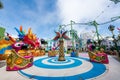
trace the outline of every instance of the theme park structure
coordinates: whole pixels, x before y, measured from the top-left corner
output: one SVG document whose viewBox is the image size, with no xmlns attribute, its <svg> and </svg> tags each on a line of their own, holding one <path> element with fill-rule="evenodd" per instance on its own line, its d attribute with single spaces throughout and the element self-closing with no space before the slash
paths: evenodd
<svg viewBox="0 0 120 80">
<path fill-rule="evenodd" d="M 90 61 L 95 62 L 97 62 L 107 64 L 109 63 L 108 57 L 104 50 L 104 48 L 96 46 L 91 40 L 88 40 L 87 43 L 88 54 L 90 59 Z"/>
<path fill-rule="evenodd" d="M 96 44 L 99 44 L 94 47 L 99 47 L 99 48 L 98 52 L 90 51 L 90 49 L 88 53 L 90 56 L 89 56 L 91 61 L 93 61 L 105 63 L 109 63 L 107 56 L 106 52 L 105 54 L 106 51 L 104 51 L 105 49 L 101 51 L 100 47 L 101 48 L 103 48 L 101 45 L 101 40 L 100 39 L 101 35 L 100 35 L 98 30 L 98 26 L 110 23 L 115 21 L 119 19 L 120 19 L 120 16 L 116 16 L 111 18 L 111 20 L 105 22 L 99 23 L 96 21 L 106 10 L 107 8 L 109 8 L 110 7 L 112 2 L 114 2 L 116 4 L 118 4 L 120 1 L 120 0 L 110 0 L 111 2 L 109 5 L 107 5 L 106 9 L 103 10 L 98 16 L 96 16 L 94 20 L 89 22 L 83 23 L 76 22 L 71 20 L 70 23 L 70 24 L 61 25 L 59 28 L 61 29 L 65 29 L 65 27 L 71 27 L 71 31 L 70 29 L 71 33 L 72 39 L 72 47 L 74 50 L 74 46 L 75 34 L 76 34 L 73 28 L 73 25 L 81 25 L 94 26 L 95 28 L 95 34 L 93 35 L 96 35 L 97 39 L 95 40 Z M 118 39 L 116 39 L 114 34 L 113 31 L 115 26 L 111 25 L 107 28 L 111 31 L 112 35 L 113 41 L 115 49 L 117 52 L 116 52 L 119 59 L 120 61 L 120 49 L 119 51 L 117 43 L 120 39 L 119 37 L 120 35 L 118 35 Z M 91 55 L 91 54 L 97 57 L 98 56 L 98 58 L 101 54 L 100 55 L 95 55 L 91 53 L 99 53 L 97 54 L 102 53 L 104 53 L 101 55 L 104 55 L 103 59 L 106 61 L 102 61 L 102 57 L 101 59 L 100 57 L 101 60 L 97 61 L 99 60 L 95 60 L 91 59 Z M 118 30 L 120 31 L 119 27 Z"/>
<path fill-rule="evenodd" d="M 120 1 L 120 0 L 110 0 L 111 2 L 111 3 L 107 5 L 105 9 L 102 11 L 101 12 L 101 13 L 97 15 L 93 21 L 83 23 L 79 22 L 74 22 L 76 21 L 71 20 L 69 24 L 64 24 L 59 27 L 61 29 L 65 29 L 67 27 L 71 27 L 70 31 L 71 31 L 72 41 L 72 45 L 73 49 L 74 47 L 75 33 L 73 27 L 73 25 L 81 25 L 94 26 L 95 27 L 95 31 L 94 34 L 95 32 L 94 36 L 95 35 L 97 39 L 95 40 L 99 47 L 101 47 L 101 38 L 100 40 L 101 35 L 100 35 L 98 30 L 98 26 L 107 24 L 113 22 L 114 22 L 119 19 L 120 19 L 120 16 L 119 15 L 114 17 L 110 18 L 111 20 L 105 22 L 99 23 L 97 21 L 98 18 L 103 15 L 104 12 L 105 14 L 106 9 L 108 9 L 112 4 L 114 1 L 114 4 L 118 4 Z M 115 38 L 115 36 L 111 30 L 109 29 L 112 33 L 113 37 L 112 35 L 113 40 L 114 38 L 113 42 L 117 51 L 118 55 L 119 59 L 120 57 L 120 52 L 118 48 L 117 44 L 116 40 L 117 41 Z"/>
<path fill-rule="evenodd" d="M 90 51 L 88 52 L 90 60 L 90 61 L 95 62 L 97 62 L 107 64 L 109 63 L 108 57 L 106 53 L 102 50 L 98 51 L 96 51 L 92 52 L 94 51 Z"/>
<path fill-rule="evenodd" d="M 0 57 L 3 57 L 4 54 L 4 57 L 5 55 L 4 60 L 6 59 L 7 67 L 6 65 L 6 70 L 8 71 L 12 71 L 24 69 L 32 66 L 33 64 L 33 57 L 36 56 L 37 53 L 37 57 L 40 53 L 41 55 L 40 51 L 38 51 L 40 46 L 39 39 L 35 36 L 37 35 L 33 34 L 31 28 L 28 29 L 28 33 L 26 35 L 25 33 L 22 29 L 22 26 L 20 26 L 20 29 L 15 28 L 19 35 L 17 36 L 20 38 L 14 38 L 11 36 L 10 35 L 8 32 L 7 35 L 4 39 L 4 35 L 5 29 L 2 28 L 1 30 L 3 31 L 2 39 L 0 41 L 0 45 L 1 43 L 0 48 L 1 46 L 0 53 L 1 54 Z M 44 55 L 44 53 L 41 54 Z"/>
<path fill-rule="evenodd" d="M 56 35 L 53 40 L 59 40 L 59 56 L 58 61 L 65 61 L 64 46 L 64 40 L 63 39 L 69 40 L 70 38 L 67 36 L 66 35 L 67 31 L 62 31 L 62 30 L 58 32 L 56 32 L 55 31 Z"/>
</svg>

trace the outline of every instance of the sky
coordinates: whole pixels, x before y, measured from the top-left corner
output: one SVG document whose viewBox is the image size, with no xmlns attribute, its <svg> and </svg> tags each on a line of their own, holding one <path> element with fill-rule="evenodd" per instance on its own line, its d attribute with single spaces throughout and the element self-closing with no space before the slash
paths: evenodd
<svg viewBox="0 0 120 80">
<path fill-rule="evenodd" d="M 0 27 L 4 27 L 6 29 L 6 33 L 7 32 L 13 36 L 17 36 L 18 35 L 14 28 L 16 27 L 18 28 L 22 25 L 24 30 L 27 32 L 28 28 L 32 28 L 33 33 L 34 33 L 40 38 L 49 39 L 47 38 L 52 38 L 56 35 L 54 31 L 58 31 L 60 25 L 65 25 L 70 24 L 70 22 L 71 20 L 75 22 L 76 23 L 86 23 L 91 22 L 95 20 L 96 22 L 100 24 L 111 20 L 112 17 L 120 16 L 120 2 L 116 4 L 113 2 L 109 0 L 1 0 L 1 1 L 3 4 L 3 9 L 0 9 Z M 118 35 L 118 32 L 117 27 L 120 27 L 120 19 L 119 19 L 115 21 L 104 25 L 98 25 L 98 31 L 101 36 L 111 36 L 111 32 L 108 30 L 108 26 L 111 24 L 115 26 L 115 30 L 114 31 L 115 35 Z M 92 31 L 95 31 L 95 27 L 94 26 L 86 25 L 75 25 L 74 23 L 73 27 L 78 33 L 78 35 L 88 32 L 88 33 L 92 33 Z M 70 26 L 68 26 L 64 29 L 69 30 L 70 30 Z"/>
</svg>

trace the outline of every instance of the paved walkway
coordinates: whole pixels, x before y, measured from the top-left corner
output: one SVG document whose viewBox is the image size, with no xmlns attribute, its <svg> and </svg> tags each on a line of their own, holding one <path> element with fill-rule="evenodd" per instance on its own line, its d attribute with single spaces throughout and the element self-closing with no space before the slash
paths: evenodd
<svg viewBox="0 0 120 80">
<path fill-rule="evenodd" d="M 114 58 L 111 56 L 109 56 L 109 64 L 105 65 L 108 67 L 108 72 L 105 73 L 105 74 L 98 78 L 94 79 L 95 80 L 120 80 L 119 78 L 120 74 L 120 62 L 119 62 Z M 33 80 L 31 79 L 30 79 L 20 75 L 17 71 L 6 71 L 6 66 L 3 66 L 6 64 L 4 62 L 6 61 L 2 61 L 2 62 L 0 60 L 0 63 L 3 63 L 1 64 L 0 65 L 1 66 L 0 69 L 0 80 Z M 82 57 L 84 57 L 88 58 L 88 55 L 85 53 L 80 53 L 81 58 Z M 40 58 L 38 57 L 34 59 Z"/>
</svg>

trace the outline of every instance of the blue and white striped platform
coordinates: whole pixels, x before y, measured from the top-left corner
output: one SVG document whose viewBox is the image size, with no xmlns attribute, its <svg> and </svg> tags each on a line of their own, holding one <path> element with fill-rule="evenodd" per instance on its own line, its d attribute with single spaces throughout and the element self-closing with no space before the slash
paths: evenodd
<svg viewBox="0 0 120 80">
<path fill-rule="evenodd" d="M 70 56 L 65 57 L 66 59 L 66 61 L 61 61 L 63 62 L 56 60 L 59 58 L 57 57 L 49 57 L 43 56 L 45 57 L 41 57 L 35 60 L 34 61 L 34 65 L 31 67 L 30 68 L 18 71 L 21 75 L 27 78 L 34 80 L 82 80 L 91 79 L 89 80 L 97 78 L 101 76 L 107 72 L 107 68 L 104 64 L 92 62 L 90 62 L 88 58 L 76 57 L 68 57 Z"/>
</svg>

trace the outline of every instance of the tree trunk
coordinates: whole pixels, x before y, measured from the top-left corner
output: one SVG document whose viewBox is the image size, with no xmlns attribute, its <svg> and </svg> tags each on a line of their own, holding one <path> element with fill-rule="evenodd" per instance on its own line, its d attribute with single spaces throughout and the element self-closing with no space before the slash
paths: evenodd
<svg viewBox="0 0 120 80">
<path fill-rule="evenodd" d="M 62 38 L 61 40 L 59 40 L 60 45 L 59 50 L 59 56 L 58 61 L 65 61 L 64 48 L 64 42 Z"/>
</svg>

